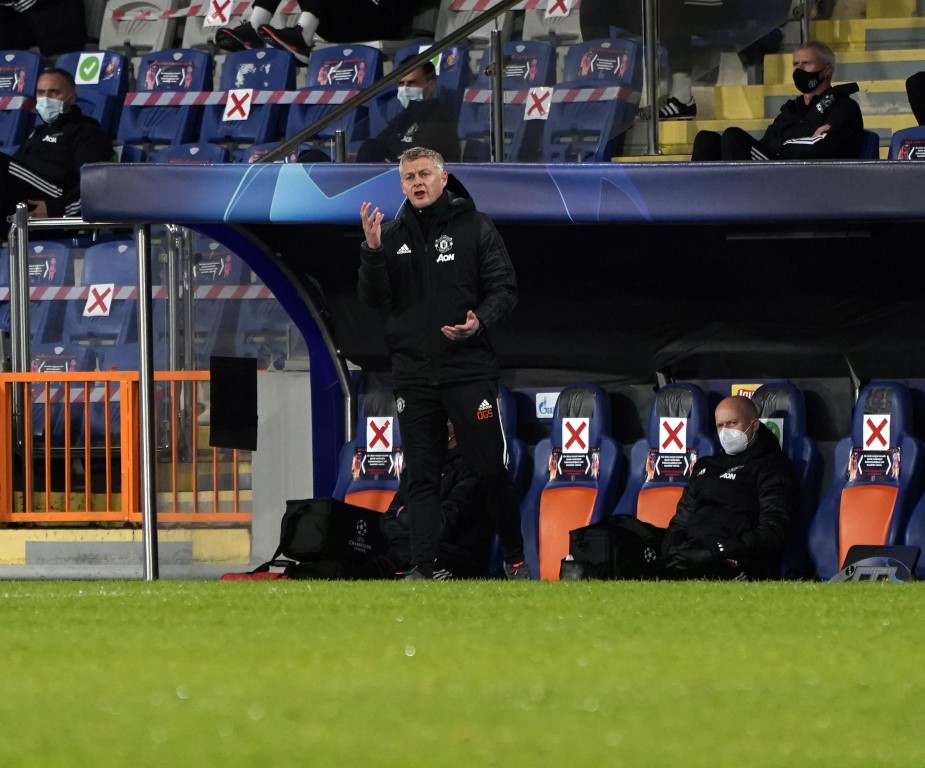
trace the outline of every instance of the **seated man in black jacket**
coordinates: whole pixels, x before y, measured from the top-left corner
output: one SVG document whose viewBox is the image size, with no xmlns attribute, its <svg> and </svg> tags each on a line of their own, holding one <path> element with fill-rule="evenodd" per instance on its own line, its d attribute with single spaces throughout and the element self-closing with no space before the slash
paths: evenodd
<svg viewBox="0 0 925 768">
<path fill-rule="evenodd" d="M 378 135 L 363 142 L 357 153 L 356 162 L 396 162 L 401 153 L 412 147 L 421 146 L 439 152 L 446 161 L 459 161 L 460 155 L 457 125 L 446 108 L 437 98 L 438 84 L 434 65 L 428 61 L 409 72 L 398 81 L 398 99 L 403 109 Z"/>
<path fill-rule="evenodd" d="M 73 76 L 65 70 L 53 68 L 44 71 L 38 78 L 36 91 L 37 99 L 38 124 L 12 157 L 0 152 L 0 215 L 7 216 L 13 213 L 17 203 L 27 203 L 32 218 L 71 216 L 80 216 L 80 168 L 86 163 L 113 160 L 113 142 L 97 121 L 85 115 L 74 105 L 76 94 Z"/>
<path fill-rule="evenodd" d="M 747 397 L 735 396 L 724 399 L 716 408 L 715 418 L 723 453 L 698 459 L 662 541 L 662 560 L 659 569 L 666 578 L 762 579 L 778 577 L 783 547 L 791 521 L 797 517 L 798 489 L 793 469 L 772 432 L 760 422 L 754 404 Z"/>
<path fill-rule="evenodd" d="M 759 141 L 741 128 L 729 127 L 721 134 L 711 131 L 701 131 L 695 136 L 691 160 L 696 161 L 745 161 L 835 159 L 855 159 L 859 157 L 863 139 L 863 120 L 859 104 L 850 95 L 860 90 L 855 82 L 832 87 L 831 83 L 835 69 L 835 54 L 826 44 L 810 40 L 793 53 L 793 81 L 801 95 L 784 103 L 779 114 Z"/>
<path fill-rule="evenodd" d="M 488 577 L 489 553 L 494 529 L 486 508 L 484 482 L 466 463 L 457 447 L 452 421 L 448 423 L 448 445 L 441 478 L 441 522 L 433 580 L 443 580 L 454 578 L 484 578 Z M 339 561 L 304 562 L 285 571 L 290 578 L 352 579 L 391 579 L 403 577 L 411 568 L 410 519 L 404 479 L 414 468 L 409 466 L 405 469 L 399 489 L 380 521 L 380 529 L 386 542 L 386 551 L 360 563 Z"/>
</svg>

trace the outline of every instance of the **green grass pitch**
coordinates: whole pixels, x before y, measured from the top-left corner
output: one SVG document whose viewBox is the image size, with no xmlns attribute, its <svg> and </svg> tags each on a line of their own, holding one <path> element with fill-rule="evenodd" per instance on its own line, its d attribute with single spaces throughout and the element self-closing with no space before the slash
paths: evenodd
<svg viewBox="0 0 925 768">
<path fill-rule="evenodd" d="M 925 756 L 921 714 L 925 709 L 925 596 L 920 585 L 572 582 L 564 583 L 90 582 L 32 581 L 0 584 L 0 766 L 106 768 L 280 766 L 654 766 L 827 766 L 914 765 Z"/>
</svg>

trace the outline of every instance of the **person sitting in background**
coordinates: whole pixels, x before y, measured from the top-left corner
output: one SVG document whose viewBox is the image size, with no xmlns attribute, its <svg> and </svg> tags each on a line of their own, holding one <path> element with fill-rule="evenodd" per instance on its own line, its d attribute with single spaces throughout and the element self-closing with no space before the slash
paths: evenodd
<svg viewBox="0 0 925 768">
<path fill-rule="evenodd" d="M 792 466 L 771 431 L 760 422 L 755 406 L 747 396 L 726 397 L 716 408 L 714 416 L 723 452 L 697 461 L 661 543 L 662 558 L 659 567 L 661 578 L 765 579 L 778 577 L 787 532 L 798 511 L 798 486 Z"/>
<path fill-rule="evenodd" d="M 84 0 L 0 0 L 0 50 L 27 50 L 37 46 L 42 57 L 52 57 L 64 53 L 83 50 L 87 40 Z"/>
<path fill-rule="evenodd" d="M 909 103 L 918 125 L 925 125 L 925 70 L 914 74 L 907 79 L 905 84 L 907 96 Z"/>
<path fill-rule="evenodd" d="M 397 98 L 403 108 L 378 135 L 363 142 L 358 151 L 356 162 L 395 162 L 403 151 L 414 146 L 421 146 L 437 151 L 448 161 L 459 161 L 460 153 L 457 126 L 446 108 L 437 98 L 438 86 L 434 64 L 428 61 L 399 79 Z"/>
<path fill-rule="evenodd" d="M 13 213 L 18 203 L 27 203 L 32 218 L 71 216 L 80 216 L 80 168 L 86 163 L 113 160 L 113 142 L 95 119 L 85 116 L 75 104 L 76 92 L 73 76 L 65 70 L 50 67 L 38 77 L 36 110 L 41 121 L 12 156 L 0 153 L 0 215 L 7 216 Z"/>
<path fill-rule="evenodd" d="M 835 53 L 824 43 L 811 40 L 793 53 L 793 82 L 802 95 L 783 103 L 779 114 L 759 141 L 740 127 L 729 127 L 721 134 L 711 131 L 698 131 L 693 143 L 691 161 L 746 161 L 832 159 L 851 159 L 860 156 L 864 127 L 860 106 L 850 95 L 860 90 L 855 82 L 832 87 L 836 61 Z"/>
<path fill-rule="evenodd" d="M 315 34 L 330 43 L 347 43 L 381 39 L 403 40 L 410 33 L 415 4 L 412 0 L 299 0 L 300 13 L 295 26 L 282 28 L 272 27 L 269 23 L 281 0 L 254 0 L 248 18 L 237 27 L 224 27 L 217 30 L 215 40 L 217 47 L 229 52 L 267 46 L 288 50 L 301 63 L 307 63 L 313 44 Z"/>
<path fill-rule="evenodd" d="M 447 449 L 440 482 L 441 516 L 436 562 L 432 578 L 437 581 L 452 578 L 484 578 L 488 576 L 489 554 L 493 529 L 486 507 L 484 483 L 466 463 L 458 448 L 452 423 L 448 421 Z M 303 562 L 285 572 L 289 578 L 353 579 L 357 580 L 402 578 L 411 567 L 411 549 L 410 512 L 406 490 L 407 474 L 414 469 L 409 466 L 402 475 L 398 491 L 380 521 L 380 529 L 387 543 L 386 551 L 360 563 L 340 561 Z"/>
</svg>

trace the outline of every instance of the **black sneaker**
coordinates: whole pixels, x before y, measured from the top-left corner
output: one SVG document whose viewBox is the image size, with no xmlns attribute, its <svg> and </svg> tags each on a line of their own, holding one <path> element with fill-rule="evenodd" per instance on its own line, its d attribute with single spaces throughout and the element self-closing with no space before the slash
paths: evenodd
<svg viewBox="0 0 925 768">
<path fill-rule="evenodd" d="M 305 42 L 301 26 L 297 25 L 278 29 L 267 24 L 259 26 L 258 35 L 265 41 L 267 45 L 289 51 L 300 63 L 307 64 L 312 46 Z"/>
<path fill-rule="evenodd" d="M 416 580 L 431 580 L 432 577 L 426 575 L 415 566 L 409 571 L 399 573 L 399 577 L 403 580 L 409 581 Z"/>
<path fill-rule="evenodd" d="M 504 563 L 504 571 L 508 580 L 531 580 L 531 575 L 529 569 L 524 560 L 513 564 Z"/>
<path fill-rule="evenodd" d="M 697 113 L 696 102 L 692 100 L 689 104 L 684 104 L 679 100 L 673 97 L 669 97 L 665 105 L 659 109 L 659 118 L 663 120 L 675 119 L 686 120 L 695 118 Z"/>
<path fill-rule="evenodd" d="M 228 52 L 236 52 L 247 49 L 264 47 L 264 43 L 250 22 L 245 21 L 235 28 L 225 27 L 217 29 L 215 37 L 215 43 L 218 48 Z"/>
</svg>

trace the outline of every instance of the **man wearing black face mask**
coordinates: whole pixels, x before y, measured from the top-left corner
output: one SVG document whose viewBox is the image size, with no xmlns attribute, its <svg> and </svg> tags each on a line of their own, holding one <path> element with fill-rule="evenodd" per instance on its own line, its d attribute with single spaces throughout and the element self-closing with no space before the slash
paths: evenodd
<svg viewBox="0 0 925 768">
<path fill-rule="evenodd" d="M 774 578 L 779 575 L 780 562 L 787 532 L 797 510 L 798 490 L 792 467 L 772 432 L 760 422 L 754 404 L 745 396 L 726 397 L 716 408 L 715 419 L 722 450 L 719 454 L 698 459 L 662 541 L 662 576 L 669 578 L 704 578 L 737 579 Z"/>
<path fill-rule="evenodd" d="M 835 54 L 826 44 L 812 40 L 797 49 L 793 56 L 793 81 L 801 95 L 783 104 L 777 117 L 759 141 L 739 127 L 729 127 L 721 134 L 710 131 L 699 131 L 694 140 L 691 160 L 696 161 L 745 161 L 835 159 L 854 159 L 860 155 L 864 129 L 860 106 L 850 95 L 860 90 L 855 82 L 832 87 L 831 83 L 835 68 Z"/>
<path fill-rule="evenodd" d="M 86 163 L 113 160 L 113 142 L 97 121 L 85 115 L 74 105 L 76 94 L 73 76 L 63 69 L 50 68 L 41 73 L 36 84 L 36 126 L 12 157 L 0 152 L 0 215 L 7 216 L 13 212 L 17 203 L 27 203 L 30 218 L 80 216 L 80 168 Z"/>
</svg>

